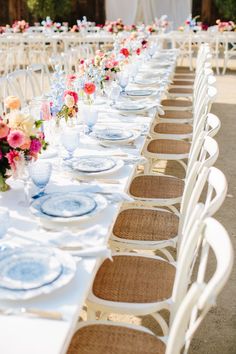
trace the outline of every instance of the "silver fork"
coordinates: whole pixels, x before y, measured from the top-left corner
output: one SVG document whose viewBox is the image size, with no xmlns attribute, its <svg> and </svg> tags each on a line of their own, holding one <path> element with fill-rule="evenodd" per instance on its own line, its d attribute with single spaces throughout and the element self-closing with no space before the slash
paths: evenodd
<svg viewBox="0 0 236 354">
<path fill-rule="evenodd" d="M 23 307 L 19 308 L 0 308 L 0 315 L 10 316 L 11 315 L 21 316 L 25 316 L 41 318 L 49 319 L 54 320 L 64 320 L 64 319 L 61 313 L 57 311 L 53 311 L 43 310 L 35 308 L 28 308 Z"/>
</svg>

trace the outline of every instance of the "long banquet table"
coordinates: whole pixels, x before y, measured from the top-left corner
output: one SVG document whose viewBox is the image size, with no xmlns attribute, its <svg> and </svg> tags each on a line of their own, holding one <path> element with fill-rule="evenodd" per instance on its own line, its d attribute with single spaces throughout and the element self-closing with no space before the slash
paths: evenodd
<svg viewBox="0 0 236 354">
<path fill-rule="evenodd" d="M 0 315 L 0 354 L 65 354 L 80 313 L 98 267 L 102 260 L 100 258 L 84 257 L 77 264 L 76 275 L 69 284 L 49 294 L 39 296 L 29 300 L 20 301 L 0 300 L 0 308 L 18 308 L 25 307 L 60 312 L 64 320 L 54 320 L 12 315 L 8 316 Z M 23 188 L 13 183 L 12 189 L 0 195 L 0 205 L 9 208 L 11 226 L 4 241 L 14 246 L 29 244 L 37 245 L 47 240 L 47 232 L 39 231 L 38 220 L 32 216 L 29 209 L 18 205 L 23 197 Z M 80 145 L 76 153 L 77 157 L 90 153 L 95 154 L 110 155 L 122 153 L 140 155 L 145 142 L 145 134 L 141 134 L 135 142 L 135 146 L 112 149 L 101 147 L 98 142 L 85 135 L 81 136 Z M 144 124 L 149 128 L 155 116 L 157 108 L 151 108 L 145 116 L 134 116 L 126 117 L 117 113 L 100 111 L 98 124 L 104 124 L 121 125 L 125 128 L 134 124 L 138 127 Z M 119 211 L 120 203 L 109 203 L 108 207 L 97 216 L 86 223 L 78 224 L 77 230 L 84 230 L 88 227 L 98 224 L 104 230 L 104 244 L 108 242 L 109 233 Z M 136 165 L 131 163 L 125 165 L 113 175 L 109 175 L 109 180 L 114 179 L 114 184 L 99 183 L 99 187 L 107 191 L 125 192 L 128 186 Z M 55 168 L 47 190 L 52 192 L 55 188 L 61 190 L 67 186 L 74 188 L 89 189 L 91 185 L 71 179 L 67 172 L 59 171 Z M 55 167 L 58 163 L 56 156 L 53 161 Z M 161 100 L 161 94 L 157 100 Z"/>
</svg>

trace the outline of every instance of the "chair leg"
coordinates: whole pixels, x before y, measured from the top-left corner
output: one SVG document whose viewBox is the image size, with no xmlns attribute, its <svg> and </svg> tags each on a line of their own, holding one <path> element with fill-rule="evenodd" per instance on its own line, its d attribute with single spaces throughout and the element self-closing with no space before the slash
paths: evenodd
<svg viewBox="0 0 236 354">
<path fill-rule="evenodd" d="M 152 315 L 152 316 L 157 322 L 160 326 L 162 330 L 164 336 L 168 335 L 169 329 L 169 328 L 166 322 L 163 318 L 159 313 L 154 313 L 150 315 Z"/>
<path fill-rule="evenodd" d="M 87 319 L 90 320 L 96 320 L 96 312 L 92 309 L 89 307 L 87 307 Z"/>
</svg>

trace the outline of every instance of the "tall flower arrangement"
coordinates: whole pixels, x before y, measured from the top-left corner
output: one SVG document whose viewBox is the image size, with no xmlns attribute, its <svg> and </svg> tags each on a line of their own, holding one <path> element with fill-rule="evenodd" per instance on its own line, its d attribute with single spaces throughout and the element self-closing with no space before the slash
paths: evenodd
<svg viewBox="0 0 236 354">
<path fill-rule="evenodd" d="M 19 111 L 20 103 L 19 98 L 10 95 L 5 101 L 5 105 L 9 112 L 0 119 L 0 189 L 4 191 L 7 187 L 5 183 L 6 178 L 12 175 L 18 177 L 25 165 L 27 161 L 38 158 L 38 154 L 48 146 L 44 139 L 44 136 L 40 129 L 42 121 L 36 119 L 29 114 L 25 114 Z"/>
</svg>

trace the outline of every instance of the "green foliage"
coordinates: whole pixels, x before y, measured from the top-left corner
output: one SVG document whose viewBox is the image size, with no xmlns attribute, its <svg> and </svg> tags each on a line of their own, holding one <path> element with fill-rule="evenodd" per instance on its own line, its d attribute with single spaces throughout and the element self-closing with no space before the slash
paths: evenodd
<svg viewBox="0 0 236 354">
<path fill-rule="evenodd" d="M 223 16 L 223 19 L 226 20 L 231 20 L 236 21 L 236 0 L 214 0 L 217 7 L 221 16 Z"/>
<path fill-rule="evenodd" d="M 70 13 L 71 9 L 71 0 L 26 0 L 29 9 L 34 17 L 43 19 L 47 16 L 49 16 L 53 19 L 58 18 L 56 17 L 62 18 L 69 13 Z"/>
</svg>

